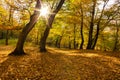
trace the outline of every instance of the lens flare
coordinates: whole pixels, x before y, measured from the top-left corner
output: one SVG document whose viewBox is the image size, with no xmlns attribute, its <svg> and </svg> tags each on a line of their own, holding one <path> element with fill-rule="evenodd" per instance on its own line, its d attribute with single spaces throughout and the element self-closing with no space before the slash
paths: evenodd
<svg viewBox="0 0 120 80">
<path fill-rule="evenodd" d="M 47 16 L 51 13 L 50 12 L 49 6 L 45 5 L 44 4 L 41 8 L 40 12 L 40 16 L 47 17 L 49 17 Z"/>
</svg>

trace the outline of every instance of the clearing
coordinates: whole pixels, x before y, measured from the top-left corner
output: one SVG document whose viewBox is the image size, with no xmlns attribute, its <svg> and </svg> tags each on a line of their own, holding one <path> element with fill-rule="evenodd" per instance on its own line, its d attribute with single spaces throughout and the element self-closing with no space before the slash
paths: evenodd
<svg viewBox="0 0 120 80">
<path fill-rule="evenodd" d="M 38 48 L 36 47 L 26 47 L 25 50 L 26 51 L 28 55 L 20 56 L 7 56 L 10 51 L 12 51 L 14 47 L 8 46 L 0 46 L 0 80 L 120 80 L 120 53 L 118 52 L 106 52 L 82 50 L 83 51 L 77 50 L 68 50 L 62 49 L 48 48 L 48 52 L 44 53 L 40 53 Z"/>
</svg>

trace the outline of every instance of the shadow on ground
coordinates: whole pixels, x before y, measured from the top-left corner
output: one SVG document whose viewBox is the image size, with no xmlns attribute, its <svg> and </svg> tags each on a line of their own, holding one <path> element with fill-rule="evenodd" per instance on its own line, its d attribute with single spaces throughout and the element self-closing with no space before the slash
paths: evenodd
<svg viewBox="0 0 120 80">
<path fill-rule="evenodd" d="M 28 54 L 29 55 L 21 56 L 7 56 L 7 53 L 2 53 L 9 50 L 12 50 L 12 48 L 6 49 L 1 50 L 0 53 L 1 57 L 0 55 L 0 78 L 3 80 L 12 80 L 16 79 L 25 80 L 29 79 L 32 80 L 119 80 L 120 78 L 120 59 L 119 57 L 115 57 L 112 53 L 108 54 L 110 53 L 93 52 L 95 51 L 88 53 L 90 52 L 83 52 L 76 50 L 68 50 L 70 51 L 65 50 L 61 50 L 50 48 L 49 47 L 48 52 L 44 53 L 40 53 L 38 52 L 38 48 L 32 47 L 27 47 L 29 48 L 25 48 L 25 49 Z"/>
</svg>

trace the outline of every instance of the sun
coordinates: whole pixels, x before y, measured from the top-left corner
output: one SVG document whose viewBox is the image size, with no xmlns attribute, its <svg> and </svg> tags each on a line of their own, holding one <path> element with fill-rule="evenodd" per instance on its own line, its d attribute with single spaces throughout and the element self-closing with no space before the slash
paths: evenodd
<svg viewBox="0 0 120 80">
<path fill-rule="evenodd" d="M 49 6 L 45 5 L 43 5 L 40 10 L 40 16 L 47 17 L 48 17 L 49 13 L 50 15 L 50 10 Z"/>
</svg>

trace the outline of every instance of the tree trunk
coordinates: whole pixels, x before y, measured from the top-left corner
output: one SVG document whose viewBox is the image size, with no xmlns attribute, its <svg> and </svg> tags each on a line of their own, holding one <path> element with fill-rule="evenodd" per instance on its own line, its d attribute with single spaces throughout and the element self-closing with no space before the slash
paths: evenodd
<svg viewBox="0 0 120 80">
<path fill-rule="evenodd" d="M 46 28 L 42 37 L 41 36 L 40 45 L 40 52 L 46 52 L 47 51 L 46 48 L 46 41 L 50 31 L 50 27 L 46 27 Z"/>
<path fill-rule="evenodd" d="M 10 6 L 9 15 L 9 24 L 11 24 L 13 25 L 13 11 L 11 7 Z M 5 44 L 8 45 L 9 34 L 9 30 L 6 30 L 6 39 Z M 11 26 L 12 25 L 10 25 L 10 26 Z"/>
<path fill-rule="evenodd" d="M 55 46 L 56 48 L 58 43 L 59 37 L 59 36 L 58 35 L 55 42 Z"/>
<path fill-rule="evenodd" d="M 50 29 L 52 26 L 52 24 L 56 15 L 61 8 L 65 0 L 60 0 L 60 1 L 56 8 L 55 7 L 55 11 L 54 9 L 52 13 L 53 13 L 55 14 L 51 14 L 48 19 L 48 21 L 46 27 L 46 28 L 43 35 L 40 40 L 40 52 L 46 52 L 47 51 L 46 48 L 46 41 L 49 34 Z"/>
<path fill-rule="evenodd" d="M 74 32 L 73 30 L 74 36 L 74 42 L 73 40 L 74 49 L 76 49 L 76 24 L 74 24 Z"/>
<path fill-rule="evenodd" d="M 14 35 L 12 29 L 10 32 L 10 37 L 12 37 L 13 39 Z"/>
<path fill-rule="evenodd" d="M 91 18 L 90 27 L 88 39 L 87 49 L 91 49 L 93 37 L 93 31 L 94 23 L 95 11 L 96 4 L 96 0 L 95 0 L 93 4 L 93 6 Z"/>
<path fill-rule="evenodd" d="M 71 49 L 71 44 L 70 35 L 69 38 L 69 49 Z"/>
<path fill-rule="evenodd" d="M 8 45 L 9 34 L 9 30 L 6 30 L 6 36 L 5 45 Z"/>
<path fill-rule="evenodd" d="M 61 45 L 61 41 L 63 36 L 64 35 L 60 36 L 59 35 L 58 46 L 56 47 L 60 48 L 61 47 L 60 43 Z"/>
<path fill-rule="evenodd" d="M 21 55 L 25 54 L 24 49 L 23 51 L 23 47 L 27 34 L 24 34 L 24 32 L 21 32 L 19 37 L 15 50 L 9 55 Z"/>
<path fill-rule="evenodd" d="M 58 41 L 57 48 L 58 48 L 62 47 L 60 46 L 61 42 L 61 36 L 60 36 Z"/>
<path fill-rule="evenodd" d="M 115 42 L 114 46 L 113 51 L 117 51 L 117 47 L 119 34 L 119 28 L 117 24 L 117 20 L 116 22 L 116 33 L 115 38 Z"/>
<path fill-rule="evenodd" d="M 95 36 L 95 40 L 94 38 L 93 43 L 91 49 L 94 49 L 98 39 L 99 33 L 99 24 L 97 27 L 97 31 Z"/>
<path fill-rule="evenodd" d="M 43 35 L 40 40 L 40 52 L 46 52 L 47 51 L 46 48 L 46 41 L 50 31 L 50 29 L 52 26 L 53 21 L 55 16 L 55 14 L 51 14 L 49 18 L 48 17 L 48 21 L 46 27 L 46 28 Z"/>
<path fill-rule="evenodd" d="M 35 10 L 33 15 L 30 17 L 30 21 L 29 22 L 23 29 L 19 36 L 19 37 L 15 50 L 11 53 L 9 54 L 12 55 L 21 55 L 25 54 L 25 53 L 23 49 L 24 43 L 28 34 L 32 29 L 37 21 L 40 13 L 40 12 L 36 10 L 41 8 L 41 0 L 37 0 L 37 3 L 35 8 L 37 9 Z"/>
<path fill-rule="evenodd" d="M 4 37 L 4 32 L 2 31 L 0 31 L 0 39 L 3 39 Z"/>
<path fill-rule="evenodd" d="M 83 49 L 84 40 L 83 29 L 83 19 L 84 21 L 83 15 L 83 11 L 82 4 L 80 5 L 81 11 L 81 27 L 80 31 L 81 39 L 80 49 Z"/>
<path fill-rule="evenodd" d="M 94 49 L 96 45 L 98 39 L 100 27 L 100 25 L 104 11 L 106 4 L 107 6 L 108 1 L 107 1 L 105 2 L 104 3 L 103 8 L 101 14 L 97 23 L 97 27 L 95 36 L 93 40 L 92 41 L 91 49 Z"/>
</svg>

